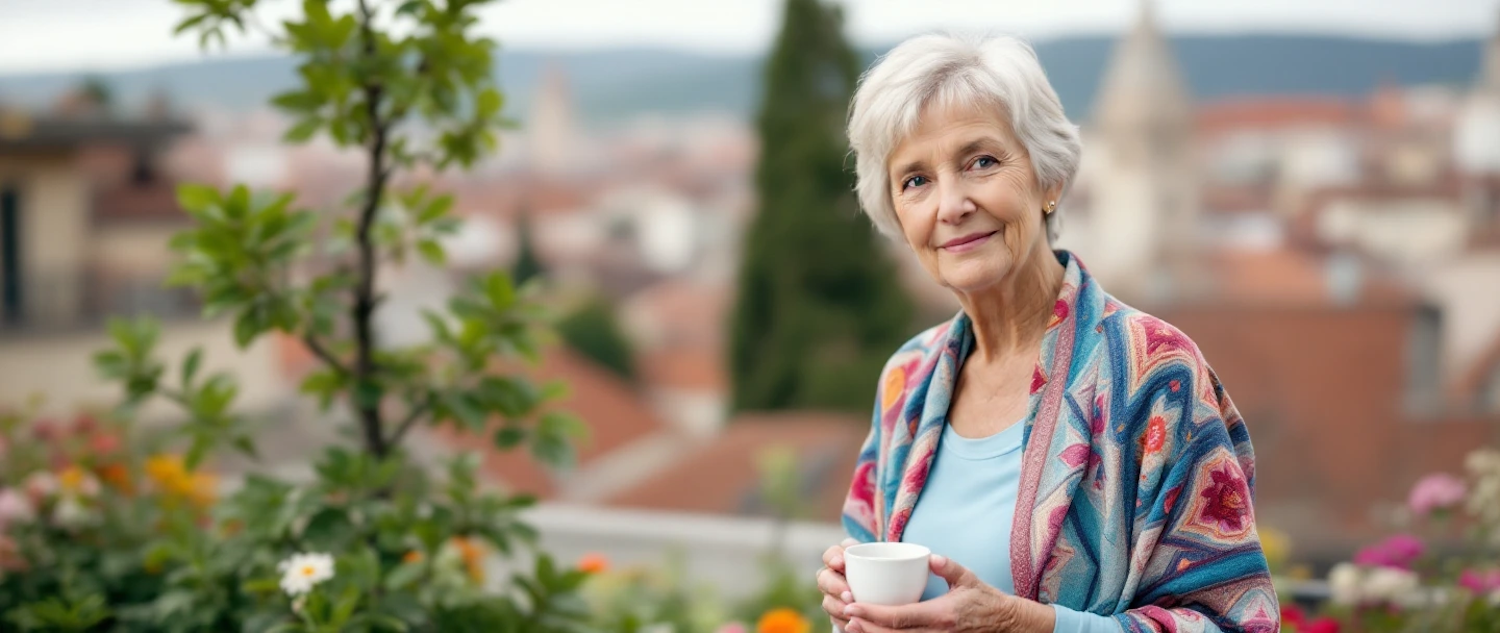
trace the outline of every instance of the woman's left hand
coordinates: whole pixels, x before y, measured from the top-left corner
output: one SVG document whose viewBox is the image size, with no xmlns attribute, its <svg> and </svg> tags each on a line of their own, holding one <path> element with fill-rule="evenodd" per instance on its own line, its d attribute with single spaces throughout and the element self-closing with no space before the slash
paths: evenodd
<svg viewBox="0 0 1500 633">
<path fill-rule="evenodd" d="M 944 595 L 931 600 L 900 606 L 869 605 L 856 602 L 847 606 L 845 611 L 850 621 L 845 633 L 879 633 L 898 632 L 939 633 L 998 633 L 1021 632 L 1051 633 L 1054 626 L 1052 609 L 1043 605 L 1007 594 L 982 582 L 969 570 L 948 558 L 934 554 L 929 561 L 932 571 L 948 583 L 949 591 Z"/>
</svg>

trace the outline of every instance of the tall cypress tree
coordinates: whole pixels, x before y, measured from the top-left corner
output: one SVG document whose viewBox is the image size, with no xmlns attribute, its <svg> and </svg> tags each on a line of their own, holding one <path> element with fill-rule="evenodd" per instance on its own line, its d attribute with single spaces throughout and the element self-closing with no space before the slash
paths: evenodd
<svg viewBox="0 0 1500 633">
<path fill-rule="evenodd" d="M 531 212 L 528 207 L 523 206 L 520 210 L 516 222 L 516 228 L 518 235 L 518 254 L 512 269 L 513 283 L 518 286 L 534 277 L 545 276 L 545 269 L 535 251 L 532 232 Z"/>
<path fill-rule="evenodd" d="M 869 411 L 880 369 L 886 359 L 911 333 L 913 307 L 869 222 L 858 213 L 852 170 L 846 168 L 848 144 L 843 131 L 847 107 L 860 70 L 858 55 L 842 36 L 842 11 L 820 0 L 786 0 L 783 26 L 764 70 L 764 93 L 757 125 L 762 147 L 756 174 L 759 209 L 747 235 L 739 277 L 738 297 L 731 323 L 731 369 L 736 410 L 813 408 Z"/>
</svg>

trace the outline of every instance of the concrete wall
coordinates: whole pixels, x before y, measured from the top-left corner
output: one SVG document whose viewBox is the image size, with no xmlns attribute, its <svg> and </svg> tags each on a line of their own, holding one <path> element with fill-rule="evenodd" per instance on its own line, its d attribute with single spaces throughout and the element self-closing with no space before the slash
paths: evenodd
<svg viewBox="0 0 1500 633">
<path fill-rule="evenodd" d="M 603 554 L 615 568 L 639 565 L 659 566 L 667 562 L 674 549 L 683 557 L 685 580 L 695 585 L 710 584 L 724 599 L 740 599 L 762 588 L 766 580 L 763 563 L 777 537 L 773 521 L 726 516 L 602 508 L 559 504 L 542 504 L 524 516 L 541 534 L 540 547 L 560 562 L 570 564 L 589 553 Z M 809 582 L 822 565 L 821 553 L 846 537 L 841 527 L 832 524 L 789 523 L 783 536 L 784 552 Z M 508 568 L 504 561 L 494 560 L 488 578 L 505 577 L 498 573 Z M 518 559 L 520 565 L 530 561 Z"/>
</svg>

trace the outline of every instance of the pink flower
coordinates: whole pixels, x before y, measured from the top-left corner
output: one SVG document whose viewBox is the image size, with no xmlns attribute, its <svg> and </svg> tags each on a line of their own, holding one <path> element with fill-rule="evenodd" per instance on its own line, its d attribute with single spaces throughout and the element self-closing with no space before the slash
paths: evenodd
<svg viewBox="0 0 1500 633">
<path fill-rule="evenodd" d="M 32 520 L 34 516 L 33 508 L 26 496 L 13 489 L 0 490 L 0 533 L 4 533 L 10 524 Z"/>
<path fill-rule="evenodd" d="M 1403 534 L 1390 537 L 1383 541 L 1360 550 L 1353 559 L 1354 564 L 1365 566 L 1387 567 L 1405 570 L 1410 570 L 1411 566 L 1425 551 L 1425 544 L 1415 536 Z"/>
<path fill-rule="evenodd" d="M 1480 570 L 1469 569 L 1462 572 L 1458 580 L 1458 585 L 1479 595 L 1485 595 L 1500 588 L 1500 569 Z"/>
<path fill-rule="evenodd" d="M 1339 633 L 1340 626 L 1338 621 L 1328 617 L 1320 617 L 1305 624 L 1298 627 L 1298 633 Z"/>
<path fill-rule="evenodd" d="M 97 456 L 106 456 L 115 452 L 120 448 L 121 442 L 119 436 L 108 432 L 96 434 L 90 439 L 90 451 Z"/>
<path fill-rule="evenodd" d="M 1419 516 L 1426 516 L 1435 511 L 1450 509 L 1463 501 L 1467 491 L 1465 483 L 1460 479 L 1444 473 L 1436 473 L 1425 476 L 1414 485 L 1409 495 L 1408 505 L 1412 512 Z"/>
<path fill-rule="evenodd" d="M 51 442 L 60 438 L 60 432 L 58 422 L 51 420 L 43 420 L 38 422 L 33 426 L 32 431 L 35 438 L 42 442 Z"/>
<path fill-rule="evenodd" d="M 91 416 L 86 414 L 82 414 L 76 417 L 72 425 L 72 431 L 75 435 L 82 436 L 86 436 L 91 434 L 97 430 L 98 426 L 97 420 Z"/>
<path fill-rule="evenodd" d="M 721 625 L 714 633 L 748 633 L 748 630 L 745 624 L 738 622 L 732 622 Z"/>
</svg>

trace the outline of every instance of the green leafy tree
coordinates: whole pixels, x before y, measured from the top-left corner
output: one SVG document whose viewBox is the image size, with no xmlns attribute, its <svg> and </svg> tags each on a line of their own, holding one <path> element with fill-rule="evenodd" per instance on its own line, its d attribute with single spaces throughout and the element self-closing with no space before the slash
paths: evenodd
<svg viewBox="0 0 1500 633">
<path fill-rule="evenodd" d="M 558 333 L 567 345 L 630 382 L 635 379 L 634 355 L 630 345 L 620 326 L 614 310 L 608 302 L 601 298 L 595 297 L 586 301 L 557 323 Z"/>
<path fill-rule="evenodd" d="M 756 175 L 759 209 L 747 235 L 731 327 L 731 365 L 735 407 L 740 410 L 823 408 L 868 411 L 875 381 L 886 358 L 910 335 L 913 308 L 868 221 L 859 215 L 853 193 L 853 175 L 844 166 L 849 149 L 843 130 L 847 105 L 859 73 L 858 55 L 843 38 L 841 10 L 820 0 L 786 0 L 784 23 L 765 69 L 765 88 L 758 121 L 761 150 Z"/>
<path fill-rule="evenodd" d="M 496 358 L 513 355 L 535 362 L 550 319 L 533 286 L 517 288 L 503 271 L 481 275 L 441 311 L 427 311 L 430 341 L 407 347 L 381 345 L 374 318 L 382 303 L 376 271 L 414 256 L 443 264 L 442 237 L 458 229 L 451 198 L 420 186 L 397 188 L 397 174 L 419 167 L 465 167 L 495 148 L 503 101 L 491 78 L 495 43 L 473 33 L 481 0 L 304 1 L 300 13 L 272 29 L 256 18 L 259 0 L 174 0 L 188 12 L 176 32 L 197 32 L 201 44 L 224 43 L 226 30 L 265 29 L 274 45 L 298 58 L 298 85 L 272 102 L 294 120 L 284 140 L 298 144 L 320 134 L 366 158 L 366 178 L 342 206 L 314 211 L 299 207 L 293 194 L 184 185 L 177 197 L 195 225 L 172 238 L 178 260 L 168 282 L 198 290 L 207 316 L 228 316 L 241 348 L 273 333 L 299 338 L 321 363 L 300 385 L 332 420 L 347 420 L 351 445 L 329 445 L 315 462 L 312 481 L 295 483 L 253 474 L 204 521 L 161 521 L 149 527 L 157 537 L 129 554 L 130 564 L 159 571 L 159 593 L 140 603 L 109 603 L 110 590 L 96 582 L 57 582 L 78 591 L 11 609 L 10 622 L 29 629 L 189 631 L 574 631 L 588 617 L 576 592 L 587 574 L 557 565 L 534 547 L 536 532 L 518 517 L 532 498 L 480 490 L 475 458 L 459 458 L 436 475 L 411 460 L 401 446 L 418 425 L 446 425 L 490 436 L 502 450 L 525 446 L 545 462 L 566 467 L 583 424 L 548 404 L 565 390 L 494 370 Z M 227 372 L 204 375 L 200 350 L 174 366 L 155 355 L 159 327 L 148 319 L 111 323 L 115 346 L 94 358 L 100 371 L 123 386 L 127 418 L 152 399 L 174 403 L 186 414 L 178 437 L 187 447 L 175 479 L 182 479 L 215 450 L 231 447 L 255 456 L 254 427 L 233 409 L 237 383 Z M 500 580 L 501 593 L 484 588 L 485 553 L 523 554 L 535 558 L 530 570 Z M 21 566 L 44 574 L 45 555 L 88 545 L 53 539 Z M 310 552 L 328 555 L 330 569 L 286 567 L 289 556 Z M 306 586 L 286 583 L 299 572 L 312 579 Z"/>
</svg>

